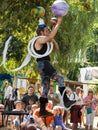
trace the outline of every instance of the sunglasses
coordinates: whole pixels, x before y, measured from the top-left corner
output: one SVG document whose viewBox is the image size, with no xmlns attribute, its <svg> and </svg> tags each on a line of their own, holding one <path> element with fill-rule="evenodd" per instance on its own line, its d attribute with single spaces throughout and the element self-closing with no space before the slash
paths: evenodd
<svg viewBox="0 0 98 130">
<path fill-rule="evenodd" d="M 91 91 L 89 91 L 89 93 L 94 93 Z"/>
</svg>

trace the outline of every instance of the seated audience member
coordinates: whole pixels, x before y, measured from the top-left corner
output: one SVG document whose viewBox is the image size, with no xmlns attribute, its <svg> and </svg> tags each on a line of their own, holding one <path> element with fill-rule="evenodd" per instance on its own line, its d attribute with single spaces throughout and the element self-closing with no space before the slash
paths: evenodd
<svg viewBox="0 0 98 130">
<path fill-rule="evenodd" d="M 20 123 L 19 116 L 17 115 L 12 115 L 11 117 L 13 124 L 15 128 L 15 130 L 19 130 L 20 128 Z M 11 110 L 14 111 L 23 111 L 24 113 L 23 105 L 21 100 L 17 100 L 16 102 L 15 100 L 15 109 Z"/>
<path fill-rule="evenodd" d="M 38 107 L 38 105 L 37 104 L 33 104 L 32 107 L 32 115 L 34 112 Z"/>
<path fill-rule="evenodd" d="M 21 129 L 24 129 L 25 130 L 30 123 L 35 123 L 33 122 L 32 121 L 33 118 L 32 113 L 32 106 L 30 105 L 29 104 L 26 108 L 26 112 L 28 112 L 28 115 L 25 115 L 23 119 L 23 122 L 21 124 Z"/>
<path fill-rule="evenodd" d="M 55 106 L 53 107 L 54 121 L 54 127 L 57 128 L 58 126 L 62 128 L 62 130 L 68 130 L 70 129 L 66 127 L 63 121 L 64 108 L 59 106 Z"/>
<path fill-rule="evenodd" d="M 53 104 L 52 100 L 48 100 L 48 102 L 46 106 L 46 109 L 47 111 L 52 113 L 53 111 Z"/>
<path fill-rule="evenodd" d="M 35 124 L 37 128 L 37 130 L 62 130 L 63 129 L 59 126 L 58 126 L 54 129 L 54 128 L 50 126 L 51 127 L 47 127 L 45 123 L 44 124 L 42 118 L 40 118 L 36 116 L 34 116 L 35 121 L 34 119 L 35 123 Z"/>
<path fill-rule="evenodd" d="M 3 111 L 5 107 L 4 106 L 3 104 L 0 104 L 0 111 Z"/>
<path fill-rule="evenodd" d="M 5 108 L 3 104 L 0 104 L 0 121 L 2 121 L 2 111 L 4 111 L 4 107 Z"/>
<path fill-rule="evenodd" d="M 29 105 L 33 106 L 31 105 L 36 104 L 36 102 L 34 98 L 32 96 L 29 100 Z"/>
<path fill-rule="evenodd" d="M 21 129 L 24 130 L 28 128 L 26 127 L 30 128 L 31 128 L 32 125 L 31 124 L 35 125 L 34 124 L 33 112 L 39 107 L 35 104 L 31 105 L 33 106 L 29 105 L 26 107 L 26 112 L 30 113 L 29 114 L 25 116 L 24 117 L 23 122 L 21 124 Z M 29 127 L 29 126 L 30 126 L 31 127 Z"/>
</svg>

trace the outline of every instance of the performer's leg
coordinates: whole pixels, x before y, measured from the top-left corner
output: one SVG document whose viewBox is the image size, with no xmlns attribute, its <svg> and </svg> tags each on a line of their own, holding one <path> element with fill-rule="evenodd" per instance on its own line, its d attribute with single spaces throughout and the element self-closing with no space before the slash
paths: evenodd
<svg viewBox="0 0 98 130">
<path fill-rule="evenodd" d="M 46 99 L 50 88 L 50 78 L 47 76 L 43 76 L 42 79 L 42 84 L 43 88 L 42 97 L 46 97 Z"/>
<path fill-rule="evenodd" d="M 48 72 L 48 71 L 51 72 L 49 71 L 50 63 L 49 62 L 41 61 L 39 61 L 37 65 L 37 70 L 39 73 L 41 77 L 43 90 L 41 96 L 39 100 L 40 102 L 40 116 L 44 117 L 45 118 L 48 116 L 53 115 L 51 113 L 46 110 L 46 105 L 48 102 L 48 98 L 47 97 L 50 87 L 50 76 Z M 48 62 L 48 66 L 47 64 Z"/>
<path fill-rule="evenodd" d="M 45 73 L 44 70 L 45 72 L 45 65 L 44 61 L 39 61 L 37 64 L 37 70 L 41 77 L 42 83 L 43 91 L 41 95 L 44 97 L 47 97 L 48 91 L 49 91 L 50 79 Z"/>
</svg>

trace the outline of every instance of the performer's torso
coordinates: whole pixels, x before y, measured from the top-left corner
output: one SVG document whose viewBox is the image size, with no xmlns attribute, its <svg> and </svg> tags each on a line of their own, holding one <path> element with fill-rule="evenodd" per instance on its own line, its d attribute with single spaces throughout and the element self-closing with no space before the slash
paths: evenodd
<svg viewBox="0 0 98 130">
<path fill-rule="evenodd" d="M 34 46 L 34 48 L 36 52 L 36 53 L 40 54 L 44 54 L 47 50 L 47 44 L 43 44 L 43 46 L 40 50 L 36 50 Z M 39 61 L 46 60 L 50 61 L 50 59 L 49 55 L 41 58 L 37 58 L 37 63 Z"/>
</svg>

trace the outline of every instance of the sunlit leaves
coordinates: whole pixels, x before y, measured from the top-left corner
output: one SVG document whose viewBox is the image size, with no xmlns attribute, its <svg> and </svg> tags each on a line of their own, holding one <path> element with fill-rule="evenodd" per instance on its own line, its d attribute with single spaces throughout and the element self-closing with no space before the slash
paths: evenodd
<svg viewBox="0 0 98 130">
<path fill-rule="evenodd" d="M 63 17 L 63 21 L 57 34 L 55 38 L 59 45 L 60 50 L 57 52 L 51 54 L 51 60 L 53 64 L 61 73 L 65 74 L 65 75 L 69 73 L 69 71 L 75 69 L 75 63 L 72 62 L 75 62 L 77 58 L 79 63 L 81 60 L 81 63 L 84 55 L 79 56 L 79 53 L 81 49 L 81 54 L 83 54 L 88 46 L 94 44 L 95 38 L 97 34 L 98 28 L 97 24 L 98 20 L 98 1 L 96 0 L 66 0 L 69 6 L 69 10 L 67 15 Z M 11 45 L 12 45 L 9 49 L 7 56 L 8 60 L 9 58 L 9 63 L 13 58 L 15 61 L 15 63 L 17 67 L 21 63 L 28 52 L 27 50 L 27 46 L 29 41 L 34 35 L 36 28 L 37 28 L 39 16 L 35 15 L 32 10 L 38 6 L 40 6 L 44 7 L 45 11 L 46 12 L 44 17 L 43 17 L 47 25 L 50 27 L 50 23 L 49 22 L 50 18 L 54 16 L 51 11 L 51 6 L 54 1 L 55 0 L 12 0 L 3 0 L 0 4 L 0 49 L 2 55 L 4 45 L 3 45 L 8 37 L 12 35 L 16 38 Z M 35 65 L 36 63 L 34 58 L 33 57 L 31 62 Z M 24 68 L 24 69 L 28 69 L 29 68 L 31 63 Z M 35 69 L 35 66 L 32 67 Z M 19 62 L 16 61 L 19 60 Z M 19 52 L 18 50 L 19 47 Z"/>
</svg>

